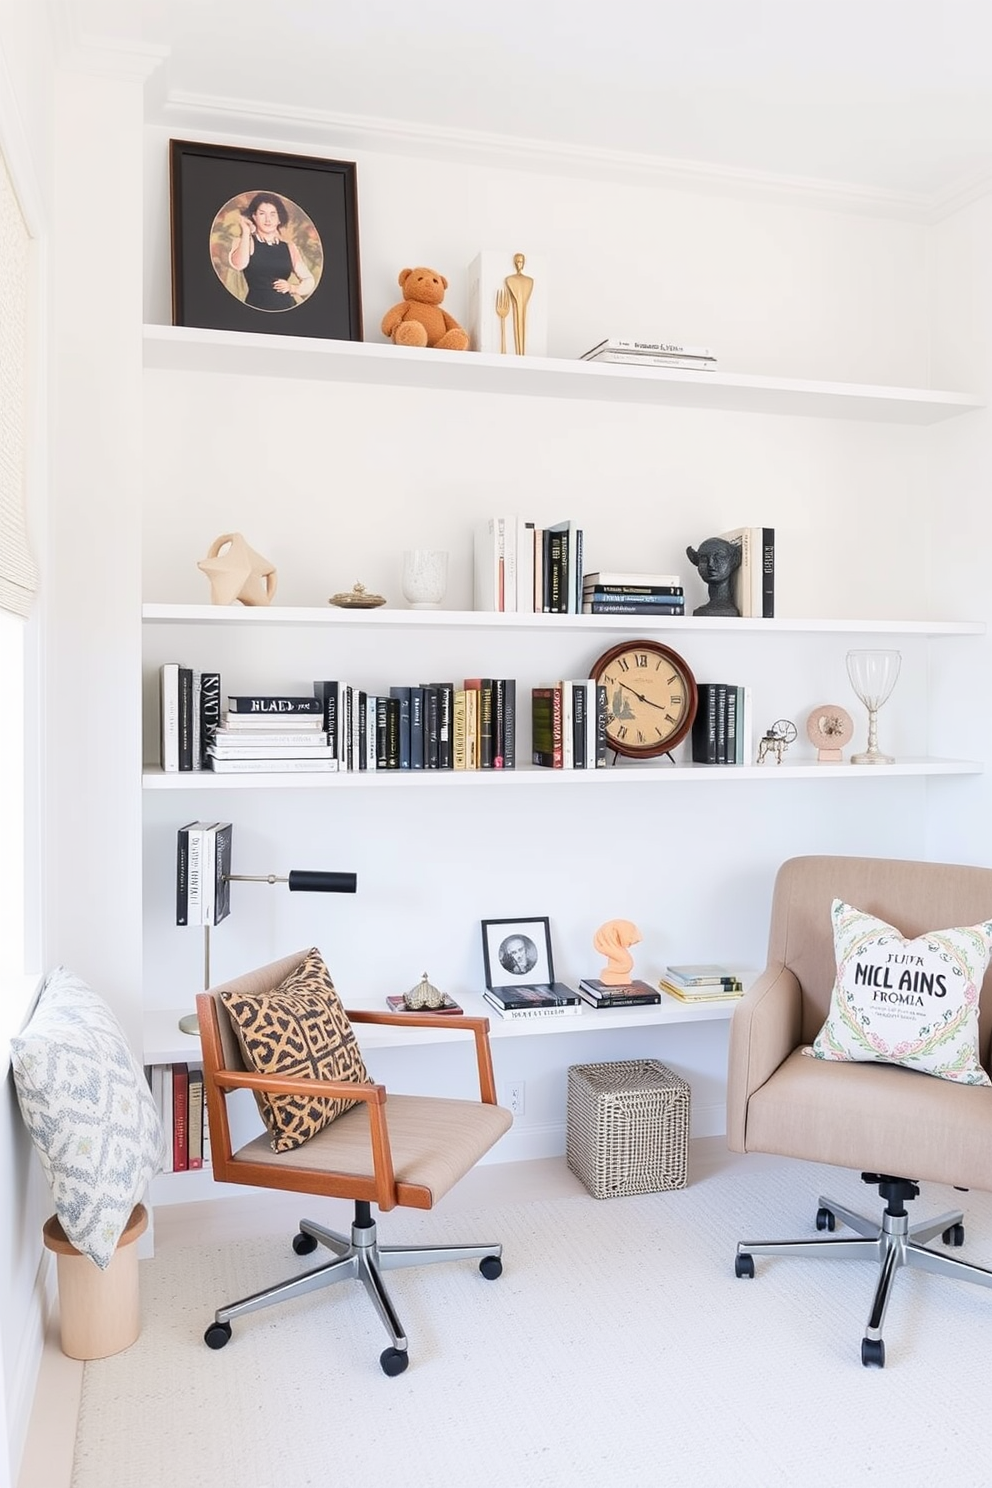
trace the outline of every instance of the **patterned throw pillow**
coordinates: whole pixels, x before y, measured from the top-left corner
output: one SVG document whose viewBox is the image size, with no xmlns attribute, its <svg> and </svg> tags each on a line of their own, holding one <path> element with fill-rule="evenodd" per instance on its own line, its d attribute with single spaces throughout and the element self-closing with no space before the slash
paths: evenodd
<svg viewBox="0 0 992 1488">
<path fill-rule="evenodd" d="M 318 948 L 312 948 L 300 966 L 272 991 L 250 995 L 231 990 L 220 995 L 236 1029 L 247 1067 L 257 1073 L 317 1079 L 343 1080 L 358 1084 L 370 1082 L 354 1033 Z M 272 1151 L 285 1152 L 302 1145 L 357 1102 L 347 1098 L 255 1094 L 258 1107 L 271 1136 Z"/>
<path fill-rule="evenodd" d="M 50 1183 L 58 1218 L 71 1244 L 105 1270 L 135 1205 L 141 1200 L 152 1177 L 163 1168 L 164 1140 L 161 1122 L 147 1083 L 112 1009 L 85 982 L 59 967 L 48 977 L 26 1028 L 11 1041 L 12 1068 L 20 1108 Z"/>
<path fill-rule="evenodd" d="M 837 973 L 826 1022 L 806 1054 L 828 1060 L 895 1063 L 963 1084 L 992 1085 L 978 1058 L 979 994 L 992 949 L 992 922 L 934 931 L 908 941 L 894 927 L 837 899 L 831 905 Z"/>
</svg>

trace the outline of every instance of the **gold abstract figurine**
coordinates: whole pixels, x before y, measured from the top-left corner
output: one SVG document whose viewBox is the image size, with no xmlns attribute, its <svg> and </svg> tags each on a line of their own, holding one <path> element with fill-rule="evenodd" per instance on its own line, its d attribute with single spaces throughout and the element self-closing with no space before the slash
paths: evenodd
<svg viewBox="0 0 992 1488">
<path fill-rule="evenodd" d="M 210 579 L 212 604 L 225 605 L 238 601 L 247 606 L 268 606 L 276 593 L 277 572 L 275 566 L 252 549 L 240 533 L 231 533 L 215 538 L 205 559 L 198 562 L 198 568 Z"/>
<path fill-rule="evenodd" d="M 512 303 L 514 346 L 515 352 L 519 355 L 524 355 L 526 351 L 526 328 L 527 306 L 533 290 L 534 280 L 522 272 L 525 262 L 525 256 L 521 253 L 516 253 L 513 259 L 515 272 L 505 278 L 504 282 Z M 497 302 L 497 313 L 501 314 L 499 307 Z"/>
<path fill-rule="evenodd" d="M 620 986 L 630 984 L 633 959 L 627 948 L 641 940 L 641 934 L 632 922 L 625 920 L 612 920 L 600 926 L 593 938 L 594 948 L 608 958 L 608 964 L 600 974 L 599 980 L 609 986 Z"/>
</svg>

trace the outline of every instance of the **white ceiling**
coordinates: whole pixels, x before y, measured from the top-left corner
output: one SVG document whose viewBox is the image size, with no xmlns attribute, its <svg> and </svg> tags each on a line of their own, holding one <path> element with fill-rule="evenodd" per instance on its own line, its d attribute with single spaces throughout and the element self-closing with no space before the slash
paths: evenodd
<svg viewBox="0 0 992 1488">
<path fill-rule="evenodd" d="M 992 178 L 992 0 L 405 0 L 96 0 L 54 0 L 57 17 L 76 42 L 103 40 L 168 48 L 168 92 L 268 104 L 280 115 L 291 109 L 407 122 L 435 129 L 482 133 L 790 178 L 809 183 L 835 183 L 938 205 Z"/>
</svg>

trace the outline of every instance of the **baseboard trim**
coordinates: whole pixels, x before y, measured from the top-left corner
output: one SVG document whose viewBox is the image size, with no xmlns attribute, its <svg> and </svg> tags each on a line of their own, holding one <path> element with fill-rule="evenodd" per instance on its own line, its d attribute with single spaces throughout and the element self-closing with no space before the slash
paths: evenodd
<svg viewBox="0 0 992 1488">
<path fill-rule="evenodd" d="M 32 1291 L 31 1302 L 17 1351 L 8 1399 L 8 1446 L 12 1482 L 19 1483 L 30 1433 L 31 1415 L 37 1395 L 41 1373 L 46 1334 L 57 1309 L 57 1281 L 54 1255 L 46 1249 L 42 1249 Z"/>
</svg>

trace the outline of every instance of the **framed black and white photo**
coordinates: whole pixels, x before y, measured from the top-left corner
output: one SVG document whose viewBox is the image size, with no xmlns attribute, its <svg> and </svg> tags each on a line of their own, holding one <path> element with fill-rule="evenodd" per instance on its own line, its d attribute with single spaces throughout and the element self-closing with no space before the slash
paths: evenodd
<svg viewBox="0 0 992 1488">
<path fill-rule="evenodd" d="M 170 178 L 173 324 L 177 325 L 362 341 L 356 174 L 355 163 L 185 141 L 170 140 Z"/>
<path fill-rule="evenodd" d="M 486 988 L 496 987 L 554 983 L 554 976 L 549 919 L 544 918 L 485 920 L 481 921 Z"/>
</svg>

